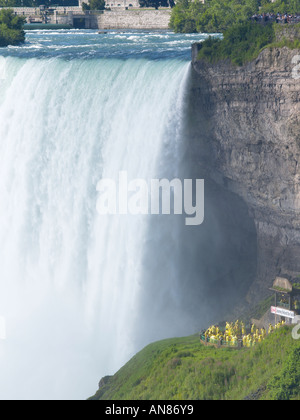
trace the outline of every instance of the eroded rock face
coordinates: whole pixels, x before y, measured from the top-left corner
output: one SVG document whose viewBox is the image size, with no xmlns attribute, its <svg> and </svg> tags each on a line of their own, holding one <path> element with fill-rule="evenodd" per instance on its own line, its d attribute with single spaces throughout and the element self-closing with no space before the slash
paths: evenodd
<svg viewBox="0 0 300 420">
<path fill-rule="evenodd" d="M 192 75 L 191 116 L 194 122 L 191 137 L 191 147 L 197 161 L 207 177 L 239 196 L 245 201 L 250 215 L 254 220 L 257 233 L 258 249 L 257 276 L 247 298 L 253 302 L 262 296 L 278 274 L 292 279 L 300 275 L 300 88 L 300 79 L 295 78 L 295 56 L 300 55 L 300 51 L 286 48 L 265 49 L 255 61 L 243 67 L 236 67 L 224 62 L 213 65 L 197 61 L 198 47 L 196 43 L 193 47 Z"/>
</svg>

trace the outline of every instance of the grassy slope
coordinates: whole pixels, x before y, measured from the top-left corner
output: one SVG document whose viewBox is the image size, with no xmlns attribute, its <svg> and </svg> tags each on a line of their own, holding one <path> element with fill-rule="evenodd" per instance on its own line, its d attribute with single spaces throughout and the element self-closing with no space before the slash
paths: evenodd
<svg viewBox="0 0 300 420">
<path fill-rule="evenodd" d="M 262 343 L 251 349 L 235 350 L 206 347 L 200 343 L 197 336 L 170 339 L 151 344 L 135 356 L 109 380 L 106 385 L 100 389 L 92 399 L 100 400 L 131 399 L 135 400 L 160 399 L 170 400 L 175 399 L 206 400 L 235 399 L 239 400 L 247 397 L 251 399 L 300 399 L 300 342 L 292 339 L 290 328 L 285 327 L 270 336 Z"/>
</svg>

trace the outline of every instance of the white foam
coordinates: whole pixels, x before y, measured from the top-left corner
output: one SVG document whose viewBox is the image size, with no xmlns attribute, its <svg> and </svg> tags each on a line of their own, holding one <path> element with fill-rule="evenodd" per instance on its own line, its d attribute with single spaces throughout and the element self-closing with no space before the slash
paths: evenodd
<svg viewBox="0 0 300 420">
<path fill-rule="evenodd" d="M 182 333 L 189 323 L 179 308 L 180 294 L 176 287 L 177 278 L 168 273 L 174 270 L 174 261 L 163 261 L 159 270 L 155 261 L 163 251 L 154 246 L 153 253 L 154 269 L 144 263 L 146 246 L 162 234 L 161 247 L 173 247 L 174 226 L 167 225 L 150 231 L 147 218 L 117 216 L 103 219 L 96 212 L 97 195 L 96 186 L 101 177 L 112 178 L 122 170 L 127 170 L 130 177 L 148 179 L 156 176 L 158 164 L 165 158 L 161 154 L 162 147 L 167 144 L 171 159 L 163 165 L 176 168 L 182 105 L 182 88 L 185 83 L 189 64 L 180 61 L 112 60 L 81 60 L 37 59 L 23 60 L 7 58 L 9 80 L 0 86 L 0 309 L 9 324 L 9 338 L 5 343 L 5 351 L 0 356 L 0 398 L 7 399 L 85 399 L 94 393 L 101 376 L 113 373 L 145 344 L 157 338 Z M 165 283 L 154 281 L 153 286 L 144 280 L 150 273 L 157 280 L 157 269 Z M 151 304 L 151 315 L 141 307 L 141 293 Z M 168 294 L 168 304 L 161 298 Z M 152 329 L 144 328 L 150 321 Z"/>
</svg>

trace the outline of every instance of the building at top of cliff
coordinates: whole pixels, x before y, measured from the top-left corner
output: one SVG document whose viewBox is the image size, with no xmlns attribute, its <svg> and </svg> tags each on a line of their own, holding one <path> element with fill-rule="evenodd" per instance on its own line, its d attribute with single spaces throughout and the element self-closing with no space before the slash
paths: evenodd
<svg viewBox="0 0 300 420">
<path fill-rule="evenodd" d="M 106 0 L 105 3 L 105 7 L 108 9 L 128 9 L 135 8 L 133 9 L 140 8 L 140 4 L 139 0 Z M 79 7 L 82 7 L 82 5 L 85 1 L 85 3 L 89 3 L 89 0 L 79 0 Z"/>
<path fill-rule="evenodd" d="M 139 0 L 106 0 L 105 3 L 105 7 L 108 8 L 124 9 L 128 8 L 140 8 L 140 5 Z M 89 0 L 79 0 L 79 7 L 82 7 L 82 4 L 85 3 L 89 3 Z"/>
<path fill-rule="evenodd" d="M 139 0 L 106 0 L 105 6 L 107 7 L 105 8 L 139 8 L 140 6 Z"/>
</svg>

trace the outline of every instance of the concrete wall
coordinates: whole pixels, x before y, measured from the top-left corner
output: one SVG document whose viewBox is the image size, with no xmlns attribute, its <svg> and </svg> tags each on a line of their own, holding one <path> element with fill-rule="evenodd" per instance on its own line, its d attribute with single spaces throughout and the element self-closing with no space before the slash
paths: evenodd
<svg viewBox="0 0 300 420">
<path fill-rule="evenodd" d="M 102 14 L 90 16 L 86 16 L 86 29 L 96 29 L 168 29 L 171 15 L 171 9 L 149 10 L 122 10 L 123 6 L 114 10 L 108 11 L 104 11 Z M 48 17 L 49 19 L 49 23 L 68 24 L 72 24 L 72 18 L 78 15 L 83 16 L 84 14 L 80 7 L 57 7 L 54 15 Z M 23 8 L 13 8 L 14 12 L 21 16 L 30 17 L 40 17 L 40 8 Z M 121 5 L 125 0 L 120 0 Z M 111 0 L 114 2 L 119 0 Z M 130 3 L 130 0 L 125 1 Z"/>
<path fill-rule="evenodd" d="M 165 10 L 144 10 L 112 11 L 105 11 L 102 15 L 98 16 L 98 25 L 99 29 L 168 29 L 171 15 L 171 9 Z"/>
<path fill-rule="evenodd" d="M 84 19 L 85 23 L 84 25 L 84 29 L 98 29 L 98 14 L 91 14 L 88 12 L 85 13 L 81 12 L 81 14 L 69 12 L 68 14 L 62 14 L 54 13 L 54 14 L 51 18 L 50 23 L 52 24 L 69 25 L 73 25 L 76 29 L 76 19 Z"/>
</svg>

